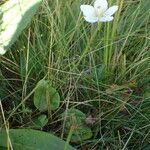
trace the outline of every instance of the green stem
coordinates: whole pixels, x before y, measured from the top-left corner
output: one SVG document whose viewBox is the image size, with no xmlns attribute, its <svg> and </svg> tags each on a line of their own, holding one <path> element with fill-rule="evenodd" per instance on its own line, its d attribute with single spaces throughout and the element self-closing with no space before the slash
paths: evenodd
<svg viewBox="0 0 150 150">
<path fill-rule="evenodd" d="M 64 150 L 68 150 L 69 143 L 71 139 L 73 132 L 75 127 L 72 125 L 69 132 L 66 143 L 65 144 Z"/>
</svg>

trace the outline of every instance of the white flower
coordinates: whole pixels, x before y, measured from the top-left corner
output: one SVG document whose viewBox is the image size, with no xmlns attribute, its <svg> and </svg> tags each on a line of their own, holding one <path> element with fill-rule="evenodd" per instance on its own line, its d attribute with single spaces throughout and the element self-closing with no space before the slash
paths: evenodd
<svg viewBox="0 0 150 150">
<path fill-rule="evenodd" d="M 94 6 L 88 5 L 81 5 L 80 8 L 83 13 L 84 17 L 86 21 L 91 23 L 100 22 L 108 22 L 113 20 L 113 16 L 112 15 L 118 10 L 118 6 L 116 5 L 113 6 L 109 8 L 108 9 L 108 5 L 107 0 L 97 0 L 94 2 Z"/>
</svg>

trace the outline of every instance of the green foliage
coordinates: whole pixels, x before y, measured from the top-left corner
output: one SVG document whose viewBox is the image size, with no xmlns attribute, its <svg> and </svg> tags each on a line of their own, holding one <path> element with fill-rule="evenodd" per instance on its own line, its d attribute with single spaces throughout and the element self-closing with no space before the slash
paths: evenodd
<svg viewBox="0 0 150 150">
<path fill-rule="evenodd" d="M 150 0 L 108 0 L 110 6 L 118 2 L 119 8 L 112 22 L 99 24 L 90 24 L 85 21 L 80 13 L 80 5 L 84 3 L 93 3 L 89 0 L 82 1 L 80 0 L 43 0 L 41 7 L 33 19 L 31 24 L 22 33 L 19 38 L 11 48 L 13 51 L 8 51 L 6 55 L 0 57 L 0 67 L 1 71 L 0 80 L 0 95 L 6 119 L 9 123 L 9 127 L 16 128 L 23 128 L 21 127 L 41 129 L 49 133 L 52 132 L 62 139 L 67 139 L 66 145 L 71 141 L 75 142 L 74 145 L 78 150 L 87 149 L 96 149 L 94 150 L 105 149 L 117 150 L 124 149 L 143 149 L 149 147 L 150 101 L 149 102 L 150 68 L 150 53 L 149 49 L 150 45 L 150 38 L 149 40 L 150 30 L 149 22 L 150 14 L 149 12 Z M 45 86 L 50 81 L 50 88 L 57 88 L 56 94 L 59 90 L 59 96 L 61 99 L 61 105 L 57 105 L 52 112 L 51 104 L 50 93 L 46 95 L 46 86 L 40 89 L 40 94 L 37 94 L 37 104 L 36 111 L 33 104 L 34 100 L 34 93 L 36 90 L 35 85 L 45 76 Z M 78 110 L 71 110 L 68 108 L 78 108 Z M 31 111 L 25 111 L 27 107 Z"/>
<path fill-rule="evenodd" d="M 0 34 L 0 40 L 1 38 L 0 45 L 0 55 L 4 54 L 9 47 L 15 42 L 17 38 L 21 33 L 22 31 L 27 25 L 30 21 L 33 16 L 36 12 L 38 8 L 40 3 L 43 0 L 31 0 L 33 1 L 27 0 L 26 1 L 20 0 L 14 0 L 12 1 L 10 0 L 6 2 L 1 6 L 1 10 L 3 14 L 2 19 L 2 23 L 0 26 L 1 30 L 2 30 Z"/>
<path fill-rule="evenodd" d="M 69 132 L 70 128 L 72 127 L 74 128 L 71 139 L 72 142 L 77 142 L 86 140 L 91 138 L 92 136 L 92 132 L 90 128 L 89 128 L 85 125 L 86 115 L 84 113 L 77 109 L 73 108 L 72 108 L 67 111 L 66 129 L 67 131 L 65 132 Z M 63 117 L 65 117 L 65 113 L 63 113 Z"/>
<path fill-rule="evenodd" d="M 34 124 L 30 126 L 33 127 L 37 129 L 41 129 L 42 128 L 48 123 L 48 119 L 46 115 L 41 115 L 39 116 L 35 118 L 34 117 L 32 124 Z"/>
<path fill-rule="evenodd" d="M 30 129 L 12 129 L 10 130 L 9 131 L 9 136 L 12 146 L 14 150 L 47 150 L 54 149 L 63 150 L 64 146 L 65 146 L 65 142 L 57 137 L 49 133 L 44 132 L 40 131 L 38 131 Z M 2 130 L 0 132 L 0 146 L 3 147 L 8 147 L 8 140 L 6 131 Z M 68 145 L 68 150 L 76 150 L 73 147 L 69 146 Z"/>
<path fill-rule="evenodd" d="M 144 98 L 146 98 L 150 99 L 150 90 L 148 90 L 144 92 Z"/>
<path fill-rule="evenodd" d="M 150 144 L 148 144 L 142 149 L 145 150 L 149 150 L 150 148 Z"/>
<path fill-rule="evenodd" d="M 86 115 L 81 111 L 77 109 L 73 108 L 72 108 L 68 110 L 67 113 L 67 120 L 69 121 L 66 122 L 66 126 L 70 127 L 70 126 L 74 124 L 80 126 L 83 124 L 84 124 L 86 117 Z M 63 116 L 63 118 L 65 114 L 64 112 Z"/>
<path fill-rule="evenodd" d="M 43 111 L 49 110 L 47 109 L 53 110 L 57 109 L 59 107 L 60 99 L 59 93 L 52 87 L 50 81 L 45 80 L 41 80 L 37 83 L 36 88 L 34 94 L 34 104 L 38 110 Z"/>
</svg>

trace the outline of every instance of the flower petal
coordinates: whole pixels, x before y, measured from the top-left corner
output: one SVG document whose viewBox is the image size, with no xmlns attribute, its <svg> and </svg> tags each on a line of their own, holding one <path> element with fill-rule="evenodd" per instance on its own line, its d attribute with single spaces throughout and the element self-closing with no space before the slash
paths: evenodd
<svg viewBox="0 0 150 150">
<path fill-rule="evenodd" d="M 107 11 L 103 14 L 107 16 L 111 16 L 118 10 L 118 6 L 116 5 L 111 7 L 107 10 L 105 10 Z"/>
<path fill-rule="evenodd" d="M 83 13 L 84 16 L 86 17 L 90 17 L 91 18 L 96 16 L 94 7 L 90 5 L 81 5 L 80 8 Z"/>
<path fill-rule="evenodd" d="M 113 20 L 113 17 L 111 16 L 105 16 L 101 18 L 100 17 L 99 22 L 108 22 Z"/>
<path fill-rule="evenodd" d="M 98 20 L 98 17 L 84 17 L 84 18 L 87 22 L 92 23 L 98 22 L 99 18 Z"/>
<path fill-rule="evenodd" d="M 97 8 L 95 9 L 100 8 L 104 11 L 106 11 L 108 7 L 108 5 L 107 0 L 96 0 L 94 3 L 94 8 Z"/>
</svg>

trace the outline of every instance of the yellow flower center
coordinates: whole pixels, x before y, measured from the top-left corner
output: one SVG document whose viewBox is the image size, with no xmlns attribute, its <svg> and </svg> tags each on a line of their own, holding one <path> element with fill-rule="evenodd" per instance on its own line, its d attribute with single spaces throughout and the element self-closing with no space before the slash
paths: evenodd
<svg viewBox="0 0 150 150">
<path fill-rule="evenodd" d="M 103 9 L 99 6 L 100 7 L 95 8 L 95 13 L 98 18 L 101 18 L 102 17 L 104 13 Z"/>
</svg>

